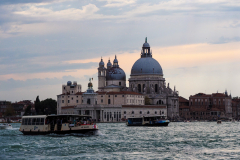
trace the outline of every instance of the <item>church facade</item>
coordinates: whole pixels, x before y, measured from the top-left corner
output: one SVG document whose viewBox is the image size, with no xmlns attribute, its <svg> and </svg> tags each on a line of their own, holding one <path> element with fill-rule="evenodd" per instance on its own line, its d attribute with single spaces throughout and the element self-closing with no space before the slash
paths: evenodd
<svg viewBox="0 0 240 160">
<path fill-rule="evenodd" d="M 143 94 L 149 98 L 149 103 L 152 105 L 163 105 L 163 104 L 167 106 L 167 114 L 169 118 L 173 119 L 177 119 L 179 116 L 179 103 L 178 99 L 179 99 L 178 93 L 174 86 L 174 90 L 172 90 L 169 86 L 169 82 L 167 86 L 166 85 L 165 79 L 163 76 L 163 71 L 161 66 L 158 61 L 153 58 L 153 55 L 148 42 L 147 43 L 147 38 L 146 38 L 141 51 L 141 56 L 133 65 L 131 70 L 131 74 L 129 80 L 129 86 L 128 90 Z"/>
<path fill-rule="evenodd" d="M 61 86 L 63 87 L 62 94 L 58 95 L 58 114 L 87 114 L 102 122 L 119 122 L 129 117 L 148 116 L 153 116 L 155 115 L 168 116 L 171 120 L 179 117 L 178 93 L 175 89 L 173 90 L 166 84 L 162 69 L 159 63 L 153 57 L 152 52 L 146 38 L 145 42 L 142 47 L 141 56 L 133 65 L 129 81 L 129 87 L 126 86 L 126 75 L 123 69 L 121 69 L 118 63 L 117 56 L 113 61 L 113 65 L 109 59 L 106 68 L 102 57 L 99 63 L 98 72 L 98 91 L 94 91 L 92 86 L 91 79 L 88 85 L 88 90 L 85 92 L 81 92 L 81 86 L 76 86 L 75 90 L 73 89 L 68 91 L 64 90 L 65 85 Z M 68 82 L 68 85 L 73 88 L 73 85 Z"/>
</svg>

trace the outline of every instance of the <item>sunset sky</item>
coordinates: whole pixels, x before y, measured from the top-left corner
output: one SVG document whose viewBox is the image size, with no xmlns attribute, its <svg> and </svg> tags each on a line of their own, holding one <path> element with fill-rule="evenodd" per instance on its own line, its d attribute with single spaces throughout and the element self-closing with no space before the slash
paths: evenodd
<svg viewBox="0 0 240 160">
<path fill-rule="evenodd" d="M 61 94 L 61 85 L 71 81 L 76 81 L 82 85 L 82 91 L 86 90 L 89 77 L 93 77 L 93 89 L 97 91 L 97 70 L 101 55 L 106 65 L 109 58 L 112 62 L 116 54 L 120 66 L 125 72 L 128 80 L 130 76 L 131 68 L 136 60 L 140 58 L 142 44 L 147 36 L 154 57 L 161 64 L 166 83 L 170 83 L 170 88 L 176 86 L 180 96 L 187 98 L 191 95 L 201 92 L 210 94 L 227 90 L 233 96 L 240 96 L 240 0 L 226 0 L 111 0 L 0 0 L 0 100 L 16 101 L 25 100 L 35 100 L 39 94 L 40 100 L 48 98 L 57 99 L 56 95 Z"/>
</svg>

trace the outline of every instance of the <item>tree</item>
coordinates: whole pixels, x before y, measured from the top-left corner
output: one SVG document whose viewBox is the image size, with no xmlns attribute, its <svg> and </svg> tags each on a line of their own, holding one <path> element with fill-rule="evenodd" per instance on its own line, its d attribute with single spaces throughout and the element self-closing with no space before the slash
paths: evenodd
<svg viewBox="0 0 240 160">
<path fill-rule="evenodd" d="M 151 104 L 150 101 L 149 97 L 147 96 L 145 96 L 145 105 L 150 105 Z"/>
<path fill-rule="evenodd" d="M 50 98 L 42 101 L 41 102 L 40 104 L 42 109 L 43 114 L 47 114 L 45 115 L 52 114 L 57 114 L 57 101 Z"/>
<path fill-rule="evenodd" d="M 15 111 L 13 107 L 10 105 L 6 108 L 6 110 L 4 114 L 5 117 L 10 117 L 15 115 Z"/>
<path fill-rule="evenodd" d="M 38 114 L 36 115 L 43 114 L 42 111 L 41 104 L 40 103 L 39 96 L 37 96 L 35 102 L 35 106 L 36 114 Z"/>
<path fill-rule="evenodd" d="M 31 105 L 28 105 L 26 109 L 25 110 L 24 116 L 27 115 L 31 115 Z"/>
</svg>

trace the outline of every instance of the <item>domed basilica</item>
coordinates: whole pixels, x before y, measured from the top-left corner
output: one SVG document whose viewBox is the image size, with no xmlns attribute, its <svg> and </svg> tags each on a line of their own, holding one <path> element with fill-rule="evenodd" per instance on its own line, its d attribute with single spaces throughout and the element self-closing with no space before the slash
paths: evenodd
<svg viewBox="0 0 240 160">
<path fill-rule="evenodd" d="M 165 79 L 163 76 L 163 71 L 161 66 L 158 61 L 153 58 L 152 50 L 150 50 L 150 46 L 146 38 L 141 51 L 141 57 L 133 64 L 129 80 L 129 87 L 126 87 L 126 77 L 125 73 L 119 66 L 118 61 L 116 55 L 112 65 L 109 59 L 107 64 L 107 68 L 104 67 L 104 63 L 102 59 L 99 64 L 98 73 L 98 92 L 108 92 L 112 91 L 117 92 L 125 91 L 134 92 L 145 95 L 145 104 L 156 105 L 167 105 L 167 114 L 169 118 L 175 118 L 179 117 L 179 112 L 178 91 L 174 90 L 176 89 L 172 90 L 169 86 L 169 82 L 167 86 L 166 85 Z"/>
</svg>

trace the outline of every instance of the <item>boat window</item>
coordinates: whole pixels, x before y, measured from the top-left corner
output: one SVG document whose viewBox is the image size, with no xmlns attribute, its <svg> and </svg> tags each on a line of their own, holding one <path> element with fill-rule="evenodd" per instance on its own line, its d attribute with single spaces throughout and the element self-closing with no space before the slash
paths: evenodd
<svg viewBox="0 0 240 160">
<path fill-rule="evenodd" d="M 29 118 L 28 117 L 28 121 L 27 125 L 31 125 L 31 120 L 33 119 Z"/>
<path fill-rule="evenodd" d="M 40 125 L 44 125 L 44 118 L 41 118 L 40 121 Z"/>
<path fill-rule="evenodd" d="M 27 125 L 28 121 L 28 118 L 25 118 L 24 123 L 24 125 Z"/>
<path fill-rule="evenodd" d="M 37 118 L 36 121 L 36 125 L 40 125 L 40 118 Z"/>
<path fill-rule="evenodd" d="M 32 125 L 36 125 L 36 118 L 33 118 L 32 121 Z"/>
</svg>

